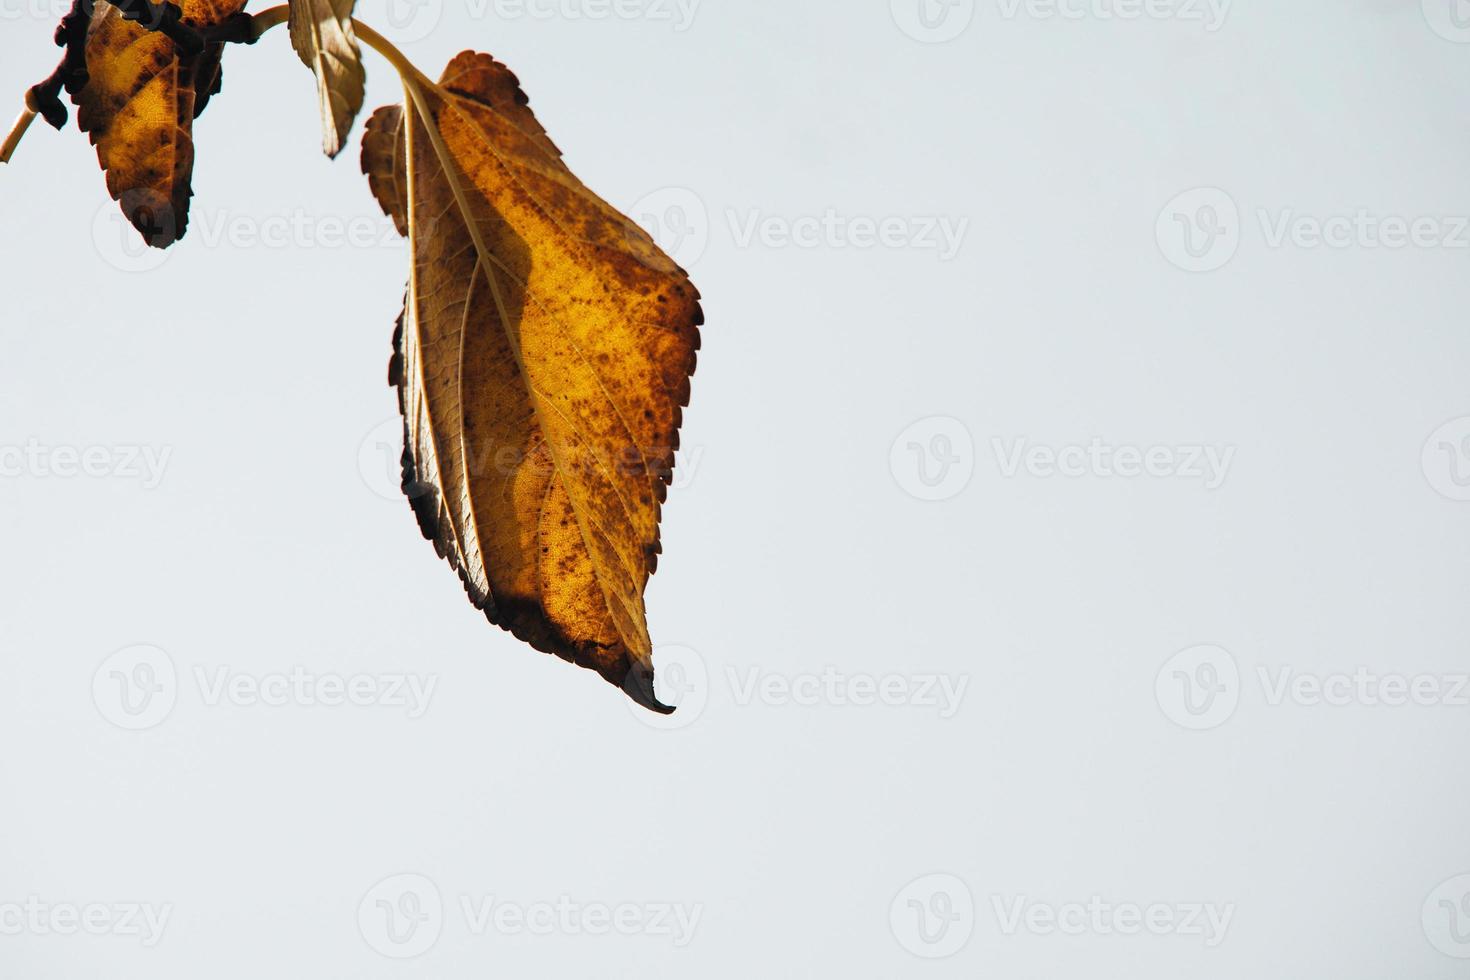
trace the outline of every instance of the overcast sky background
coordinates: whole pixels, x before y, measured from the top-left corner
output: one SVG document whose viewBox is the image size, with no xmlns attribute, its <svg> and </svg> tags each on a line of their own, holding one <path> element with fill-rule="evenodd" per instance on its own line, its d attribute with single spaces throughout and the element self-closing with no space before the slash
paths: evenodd
<svg viewBox="0 0 1470 980">
<path fill-rule="evenodd" d="M 1457 978 L 1470 960 L 1470 686 L 1470 274 L 1470 5 L 1438 0 L 1035 0 L 703 0 L 364 0 L 360 12 L 432 75 L 464 47 L 491 51 L 518 72 L 540 118 L 587 184 L 655 230 L 703 291 L 708 322 L 649 607 L 664 693 L 684 710 L 660 723 L 593 676 L 521 646 L 474 612 L 395 492 L 398 420 L 385 372 L 408 259 L 357 170 L 357 143 L 335 163 L 320 156 L 313 83 L 280 31 L 225 55 L 225 88 L 200 121 L 191 230 L 170 253 L 140 252 L 122 226 L 84 135 L 35 126 L 0 179 L 0 540 L 0 979 L 234 978 L 728 977 Z M 0 0 L 0 110 L 52 68 L 56 0 Z M 369 53 L 369 109 L 401 96 L 387 64 Z M 323 704 L 340 681 L 364 704 Z"/>
</svg>

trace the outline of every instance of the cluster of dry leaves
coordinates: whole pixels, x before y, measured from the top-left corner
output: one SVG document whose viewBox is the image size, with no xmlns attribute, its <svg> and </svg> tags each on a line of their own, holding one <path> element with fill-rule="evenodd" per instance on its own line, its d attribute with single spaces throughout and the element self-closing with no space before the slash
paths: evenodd
<svg viewBox="0 0 1470 980">
<path fill-rule="evenodd" d="M 536 648 L 597 672 L 649 709 L 668 711 L 656 698 L 643 592 L 659 556 L 660 509 L 670 482 L 703 319 L 697 289 L 644 231 L 586 188 L 565 165 L 510 71 L 488 55 L 466 51 L 452 60 L 437 83 L 426 78 L 371 29 L 351 19 L 353 0 L 295 0 L 252 18 L 245 41 L 286 18 L 295 50 L 317 77 L 326 153 L 340 152 L 365 98 L 359 38 L 383 53 L 403 77 L 404 103 L 378 110 L 367 123 L 361 158 L 373 195 L 409 242 L 411 268 L 390 369 L 405 422 L 404 487 L 425 535 L 458 573 L 472 602 L 493 622 Z M 109 191 L 148 244 L 166 248 L 186 232 L 194 154 L 192 123 L 221 85 L 220 25 L 239 21 L 244 0 L 184 0 L 171 34 L 148 20 L 162 9 L 131 0 L 119 5 L 80 2 L 58 31 L 58 43 L 71 45 L 58 78 L 78 108 L 78 123 L 96 146 Z M 46 94 L 33 89 L 33 110 Z"/>
</svg>

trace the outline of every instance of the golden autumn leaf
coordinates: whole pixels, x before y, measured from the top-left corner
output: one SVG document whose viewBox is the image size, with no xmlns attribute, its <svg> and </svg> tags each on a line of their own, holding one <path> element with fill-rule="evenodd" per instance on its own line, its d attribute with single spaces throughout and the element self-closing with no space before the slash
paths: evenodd
<svg viewBox="0 0 1470 980">
<path fill-rule="evenodd" d="M 323 150 L 330 157 L 336 157 L 346 143 L 348 133 L 363 104 L 365 81 L 360 49 L 352 24 L 352 16 L 355 0 L 289 0 L 289 28 L 292 44 L 301 59 L 313 72 L 317 79 L 323 135 Z"/>
<path fill-rule="evenodd" d="M 78 108 L 78 125 L 89 135 L 105 173 L 109 192 L 148 244 L 162 249 L 182 237 L 186 232 L 194 156 L 192 122 L 219 84 L 221 44 L 210 44 L 197 54 L 182 54 L 171 39 L 124 18 L 117 6 L 98 0 L 88 25 L 85 46 L 87 81 L 72 97 Z M 183 24 L 195 28 L 216 26 L 243 8 L 246 0 L 182 0 Z"/>
<path fill-rule="evenodd" d="M 465 51 L 451 62 L 438 85 L 406 75 L 407 105 L 380 110 L 368 123 L 362 162 L 377 200 L 410 239 L 411 273 L 391 371 L 405 420 L 405 486 L 425 534 L 459 573 L 470 599 L 494 622 L 535 647 L 597 672 L 645 706 L 667 712 L 654 696 L 652 655 L 643 592 L 660 554 L 659 524 L 699 344 L 700 296 L 685 274 L 643 230 L 592 193 L 572 174 L 528 107 L 514 74 L 487 55 Z"/>
</svg>

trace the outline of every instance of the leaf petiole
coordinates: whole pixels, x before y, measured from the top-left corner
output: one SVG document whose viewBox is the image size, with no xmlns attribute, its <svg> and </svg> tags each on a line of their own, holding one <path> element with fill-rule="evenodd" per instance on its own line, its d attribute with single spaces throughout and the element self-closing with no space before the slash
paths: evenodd
<svg viewBox="0 0 1470 980">
<path fill-rule="evenodd" d="M 251 44 L 272 28 L 286 22 L 289 16 L 289 7 L 286 3 L 260 11 L 250 18 L 252 38 Z"/>
<path fill-rule="evenodd" d="M 354 30 L 365 43 L 388 61 L 405 81 L 412 81 L 438 91 L 439 86 L 422 73 L 397 47 L 368 25 L 354 19 L 352 22 Z"/>
<path fill-rule="evenodd" d="M 353 29 L 361 40 L 389 62 L 405 80 L 413 80 L 434 89 L 439 88 L 423 74 L 397 47 L 371 27 L 359 20 L 351 19 Z M 253 16 L 254 34 L 257 39 L 267 31 L 288 20 L 288 5 L 280 5 L 262 11 Z"/>
</svg>

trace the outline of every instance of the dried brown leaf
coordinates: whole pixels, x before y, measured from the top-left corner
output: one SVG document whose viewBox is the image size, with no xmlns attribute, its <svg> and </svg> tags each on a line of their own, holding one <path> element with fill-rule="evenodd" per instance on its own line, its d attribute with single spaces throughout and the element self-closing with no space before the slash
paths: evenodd
<svg viewBox="0 0 1470 980">
<path fill-rule="evenodd" d="M 185 235 L 194 160 L 192 121 L 219 84 L 220 45 L 212 44 L 196 55 L 181 55 L 172 39 L 124 19 L 119 10 L 104 0 L 97 0 L 87 31 L 85 50 L 88 81 L 72 98 L 78 107 L 78 123 L 95 145 L 110 193 L 147 243 L 163 249 Z M 218 25 L 245 6 L 245 0 L 183 0 L 183 23 L 194 28 Z"/>
<path fill-rule="evenodd" d="M 642 229 L 597 197 L 571 173 L 531 112 L 513 74 L 487 55 L 465 52 L 452 61 L 438 85 L 409 79 L 407 107 L 379 110 L 367 127 L 362 164 L 378 200 L 411 241 L 412 272 L 392 370 L 405 420 L 405 486 L 426 535 L 458 571 L 471 599 L 494 622 L 535 647 L 597 671 L 650 709 L 667 710 L 653 695 L 652 647 L 646 624 L 643 590 L 658 561 L 660 508 L 670 481 L 703 319 L 697 289 Z"/>
</svg>

